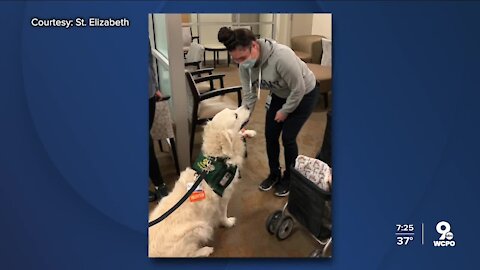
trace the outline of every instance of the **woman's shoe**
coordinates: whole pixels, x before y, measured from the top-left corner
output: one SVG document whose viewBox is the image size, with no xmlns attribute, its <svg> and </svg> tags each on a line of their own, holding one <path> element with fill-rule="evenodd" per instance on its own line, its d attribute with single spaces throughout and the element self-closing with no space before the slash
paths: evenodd
<svg viewBox="0 0 480 270">
<path fill-rule="evenodd" d="M 157 200 L 157 196 L 155 192 L 149 190 L 149 202 L 155 202 L 153 201 Z"/>
<path fill-rule="evenodd" d="M 283 177 L 279 183 L 275 186 L 275 191 L 274 195 L 280 197 L 284 197 L 289 195 L 289 192 L 290 180 L 287 175 L 289 174 L 285 173 Z"/>
<path fill-rule="evenodd" d="M 156 193 L 158 199 L 160 200 L 162 197 L 166 197 L 168 194 L 169 193 L 168 190 L 167 186 L 164 183 L 159 186 L 160 187 L 155 187 L 157 192 L 156 191 L 157 195 Z"/>
<path fill-rule="evenodd" d="M 277 184 L 276 190 L 274 194 L 276 196 L 280 197 L 284 197 L 289 195 L 289 189 L 288 185 L 280 184 L 278 186 Z"/>
<path fill-rule="evenodd" d="M 280 175 L 275 175 L 271 174 L 264 180 L 263 180 L 259 186 L 259 189 L 263 191 L 268 191 L 280 181 L 281 177 Z"/>
</svg>

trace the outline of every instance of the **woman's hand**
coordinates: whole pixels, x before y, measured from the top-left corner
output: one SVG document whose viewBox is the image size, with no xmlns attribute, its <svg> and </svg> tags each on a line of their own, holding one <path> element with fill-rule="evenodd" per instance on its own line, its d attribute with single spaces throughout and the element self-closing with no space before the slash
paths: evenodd
<svg viewBox="0 0 480 270">
<path fill-rule="evenodd" d="M 276 115 L 274 119 L 275 121 L 279 123 L 285 121 L 285 120 L 287 117 L 287 115 L 286 115 L 280 111 L 277 111 Z"/>
</svg>

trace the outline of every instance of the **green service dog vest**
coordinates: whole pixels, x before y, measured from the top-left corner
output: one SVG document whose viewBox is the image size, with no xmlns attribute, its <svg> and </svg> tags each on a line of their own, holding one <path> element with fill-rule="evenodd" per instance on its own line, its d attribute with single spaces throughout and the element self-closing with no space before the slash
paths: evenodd
<svg viewBox="0 0 480 270">
<path fill-rule="evenodd" d="M 221 158 L 205 157 L 201 152 L 192 166 L 192 167 L 199 175 L 204 171 L 207 173 L 204 179 L 216 194 L 222 197 L 225 189 L 232 182 L 236 172 L 238 166 L 232 166 L 227 164 L 225 158 Z"/>
</svg>

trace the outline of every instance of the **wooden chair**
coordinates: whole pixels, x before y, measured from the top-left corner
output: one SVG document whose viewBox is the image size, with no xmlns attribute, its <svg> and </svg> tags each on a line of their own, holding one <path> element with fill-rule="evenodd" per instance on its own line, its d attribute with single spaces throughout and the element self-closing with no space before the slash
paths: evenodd
<svg viewBox="0 0 480 270">
<path fill-rule="evenodd" d="M 189 50 L 191 44 L 196 38 L 198 44 L 199 42 L 200 44 L 199 36 L 193 36 L 192 32 L 192 28 L 189 26 L 184 26 L 183 25 L 182 30 L 183 47 L 184 57 L 185 57 Z"/>
<path fill-rule="evenodd" d="M 240 106 L 242 101 L 241 86 L 228 87 L 224 88 L 223 80 L 224 74 L 211 74 L 194 79 L 194 75 L 197 75 L 202 72 L 210 73 L 213 69 L 208 69 L 209 71 L 198 70 L 193 72 L 185 71 L 185 74 L 187 82 L 187 86 L 190 90 L 193 102 L 191 119 L 190 142 L 190 153 L 192 153 L 195 136 L 196 127 L 205 123 L 210 120 L 219 112 L 226 108 L 236 109 Z M 213 80 L 220 80 L 220 88 L 208 91 L 202 93 L 198 88 L 198 83 L 205 82 L 209 82 L 213 86 Z M 237 93 L 237 102 L 224 94 Z"/>
<path fill-rule="evenodd" d="M 218 81 L 220 88 L 224 88 L 224 78 L 225 74 L 217 74 L 213 75 L 214 68 L 202 68 L 204 69 L 199 69 L 191 71 L 189 71 L 190 73 L 193 77 L 196 84 L 196 87 L 200 94 L 216 89 L 215 86 L 215 81 Z M 199 80 L 202 76 L 207 78 L 208 79 Z"/>
</svg>

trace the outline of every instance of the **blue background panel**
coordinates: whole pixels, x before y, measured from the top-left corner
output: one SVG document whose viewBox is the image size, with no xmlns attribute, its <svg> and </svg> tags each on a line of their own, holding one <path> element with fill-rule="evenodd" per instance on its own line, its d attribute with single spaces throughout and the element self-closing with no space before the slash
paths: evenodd
<svg viewBox="0 0 480 270">
<path fill-rule="evenodd" d="M 1 85 L 0 92 L 0 264 L 2 269 L 146 269 L 195 267 L 199 269 L 263 269 L 267 266 L 278 269 L 425 269 L 477 269 L 479 264 L 475 255 L 478 239 L 478 154 L 480 150 L 478 64 L 480 60 L 480 39 L 478 33 L 480 4 L 475 2 L 418 2 L 372 1 L 368 2 L 264 1 L 249 3 L 242 1 L 174 1 L 168 2 L 0 2 L 0 19 Z M 299 12 L 330 12 L 333 20 L 334 164 L 334 258 L 330 260 L 271 260 L 247 259 L 181 260 L 151 260 L 147 258 L 147 87 L 147 14 L 151 12 L 220 12 L 224 13 Z M 30 19 L 34 16 L 64 18 L 87 17 L 127 17 L 131 23 L 129 28 L 42 29 L 30 27 Z M 434 248 L 431 242 L 439 238 L 434 226 L 441 220 L 449 220 L 457 245 L 453 248 Z M 415 224 L 415 240 L 405 248 L 395 245 L 396 223 Z M 425 224 L 425 245 L 420 242 L 421 222 Z"/>
</svg>

